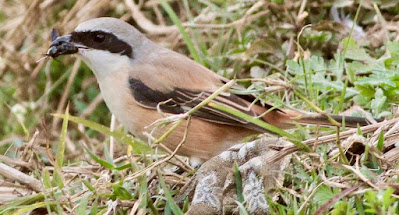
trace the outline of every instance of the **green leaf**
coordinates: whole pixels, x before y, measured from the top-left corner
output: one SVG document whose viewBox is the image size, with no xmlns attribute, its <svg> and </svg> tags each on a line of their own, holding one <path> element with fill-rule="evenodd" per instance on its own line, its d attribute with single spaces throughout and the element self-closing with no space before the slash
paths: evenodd
<svg viewBox="0 0 399 215">
<path fill-rule="evenodd" d="M 365 64 L 359 61 L 355 61 L 351 62 L 346 62 L 345 65 L 347 70 L 352 70 L 356 75 L 367 74 L 371 73 L 371 70 L 370 65 Z"/>
<path fill-rule="evenodd" d="M 348 44 L 347 49 L 345 54 L 345 58 L 348 59 L 356 60 L 361 61 L 373 61 L 374 59 L 370 57 L 370 55 L 366 53 L 365 49 L 360 48 L 356 43 L 356 41 L 351 38 L 346 38 L 341 42 L 344 44 Z"/>
<path fill-rule="evenodd" d="M 338 81 L 341 81 L 343 72 L 344 72 L 344 66 L 342 53 L 338 51 L 335 55 L 334 53 L 334 60 L 333 58 L 330 62 L 329 70 L 338 77 L 335 79 Z"/>
<path fill-rule="evenodd" d="M 315 72 L 319 73 L 323 71 L 325 71 L 327 70 L 327 66 L 322 57 L 315 56 L 311 56 L 310 60 L 309 61 L 311 69 Z"/>
<path fill-rule="evenodd" d="M 301 67 L 298 62 L 297 62 L 293 60 L 287 60 L 286 64 L 287 66 L 287 71 L 292 74 L 295 75 L 302 75 L 302 71 Z"/>
<path fill-rule="evenodd" d="M 351 204 L 347 204 L 349 203 L 342 201 L 340 201 L 336 203 L 333 210 L 331 212 L 332 215 L 352 215 L 356 213 L 356 208 L 353 208 Z"/>
<path fill-rule="evenodd" d="M 133 197 L 127 189 L 122 186 L 118 184 L 114 184 L 113 186 L 112 184 L 113 190 L 114 196 L 115 194 L 118 199 L 126 200 L 130 200 L 134 198 Z"/>
<path fill-rule="evenodd" d="M 83 184 L 92 192 L 96 191 L 95 190 L 95 188 L 86 180 L 82 180 Z"/>
<path fill-rule="evenodd" d="M 375 86 L 386 85 L 390 87 L 396 87 L 396 83 L 389 79 L 392 77 L 389 75 L 380 73 L 378 74 L 374 74 L 368 77 L 362 78 L 356 81 L 355 84 L 356 85 L 366 85 Z"/>
<path fill-rule="evenodd" d="M 317 204 L 322 205 L 328 201 L 336 195 L 338 193 L 334 193 L 331 188 L 326 185 L 321 185 L 317 190 L 313 198 L 313 199 Z"/>
<path fill-rule="evenodd" d="M 398 56 L 399 54 L 399 42 L 388 42 L 386 45 L 387 50 L 390 52 L 391 56 Z"/>
<path fill-rule="evenodd" d="M 90 211 L 90 215 L 93 215 L 102 214 L 104 213 L 100 213 L 98 210 L 98 199 L 96 198 L 91 205 Z"/>
<path fill-rule="evenodd" d="M 371 100 L 371 107 L 375 114 L 376 115 L 378 116 L 380 114 L 383 107 L 387 99 L 387 98 L 384 94 L 382 90 L 382 89 L 378 88 L 376 92 L 374 98 L 375 96 L 375 98 Z"/>
<path fill-rule="evenodd" d="M 76 210 L 77 215 L 84 215 L 86 214 L 86 210 L 88 203 L 89 197 L 93 194 L 90 192 L 88 192 L 84 194 L 80 201 L 80 203 L 77 209 Z"/>
<path fill-rule="evenodd" d="M 391 195 L 394 193 L 394 189 L 392 187 L 388 187 L 383 194 L 382 201 L 383 206 L 385 210 L 388 210 L 389 206 L 394 202 L 397 200 Z"/>
</svg>

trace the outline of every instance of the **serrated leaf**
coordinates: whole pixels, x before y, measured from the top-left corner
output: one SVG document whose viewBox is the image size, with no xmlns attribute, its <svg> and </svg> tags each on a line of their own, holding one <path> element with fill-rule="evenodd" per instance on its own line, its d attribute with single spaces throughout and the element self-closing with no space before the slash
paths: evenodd
<svg viewBox="0 0 399 215">
<path fill-rule="evenodd" d="M 321 185 L 317 190 L 313 198 L 314 201 L 321 205 L 325 203 L 331 199 L 332 198 L 333 198 L 336 193 L 333 192 L 330 187 L 329 187 L 325 185 Z"/>
<path fill-rule="evenodd" d="M 358 61 L 352 61 L 354 62 L 345 63 L 346 69 L 348 69 L 353 70 L 355 74 L 359 75 L 360 74 L 367 74 L 371 73 L 371 69 L 369 65 L 363 63 Z"/>
<path fill-rule="evenodd" d="M 343 62 L 342 53 L 340 52 L 336 52 L 338 53 L 334 54 L 334 59 L 330 61 L 330 64 L 328 69 L 334 74 L 337 76 L 337 80 L 341 80 L 344 69 L 343 70 L 343 65 L 342 60 Z"/>
<path fill-rule="evenodd" d="M 345 38 L 342 42 L 344 46 L 344 48 L 347 44 L 347 49 L 345 54 L 345 58 L 348 59 L 363 61 L 373 61 L 374 59 L 370 57 L 370 55 L 366 53 L 365 49 L 360 48 L 352 38 Z"/>
<path fill-rule="evenodd" d="M 356 84 L 354 85 L 366 85 L 375 86 L 386 85 L 392 87 L 396 87 L 396 83 L 388 79 L 388 77 L 381 75 L 382 76 L 373 75 L 371 76 L 360 79 L 354 83 Z"/>
<path fill-rule="evenodd" d="M 318 89 L 323 89 L 323 91 L 325 91 L 329 88 L 332 88 L 338 91 L 344 92 L 345 84 L 342 82 L 334 81 L 330 81 L 326 79 L 321 79 L 317 78 L 319 79 L 313 79 L 313 84 L 314 84 L 320 88 Z M 345 98 L 351 97 L 355 95 L 359 94 L 359 91 L 354 88 L 350 87 L 347 87 L 346 89 L 346 93 Z"/>
<path fill-rule="evenodd" d="M 312 70 L 318 73 L 322 72 L 320 71 L 325 71 L 327 70 L 327 66 L 322 57 L 315 56 L 311 56 L 310 61 L 309 59 L 310 65 Z"/>
<path fill-rule="evenodd" d="M 290 73 L 294 75 L 301 74 L 302 74 L 302 70 L 299 63 L 295 61 L 291 60 L 287 60 L 286 64 L 287 68 L 287 71 Z"/>
</svg>

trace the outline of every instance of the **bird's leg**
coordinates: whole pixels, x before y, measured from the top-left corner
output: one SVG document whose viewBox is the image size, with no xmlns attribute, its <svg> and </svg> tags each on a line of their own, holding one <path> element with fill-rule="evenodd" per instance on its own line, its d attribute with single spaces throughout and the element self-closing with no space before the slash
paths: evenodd
<svg viewBox="0 0 399 215">
<path fill-rule="evenodd" d="M 266 200 L 265 195 L 268 190 L 276 185 L 276 179 L 280 178 L 282 170 L 287 166 L 290 156 L 287 156 L 273 163 L 268 162 L 269 158 L 278 152 L 271 147 L 277 143 L 285 145 L 289 143 L 281 139 L 269 137 L 242 144 L 236 145 L 225 151 L 203 164 L 195 174 L 190 182 L 183 188 L 181 193 L 176 197 L 176 201 L 183 200 L 188 196 L 191 200 L 191 205 L 187 214 L 229 214 L 235 211 L 238 207 L 237 203 L 238 199 L 237 195 L 236 174 L 240 174 L 242 184 L 244 201 L 246 202 L 247 211 L 253 214 L 267 214 L 269 205 Z M 233 166 L 236 162 L 239 173 L 234 172 Z"/>
</svg>

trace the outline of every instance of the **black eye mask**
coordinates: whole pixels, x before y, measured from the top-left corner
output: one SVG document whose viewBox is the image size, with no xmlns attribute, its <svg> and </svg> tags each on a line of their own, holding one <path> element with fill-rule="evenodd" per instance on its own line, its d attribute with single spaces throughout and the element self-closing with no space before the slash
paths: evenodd
<svg viewBox="0 0 399 215">
<path fill-rule="evenodd" d="M 102 31 L 93 31 L 75 32 L 75 31 L 71 33 L 71 42 L 81 44 L 89 48 L 101 50 L 106 50 L 112 53 L 118 53 L 127 56 L 131 59 L 133 55 L 132 48 L 129 44 L 115 36 L 114 34 Z"/>
<path fill-rule="evenodd" d="M 128 56 L 129 58 L 133 58 L 133 53 L 132 49 L 130 45 L 124 41 L 117 38 L 114 34 L 101 31 L 96 31 L 72 32 L 71 35 L 67 35 L 60 37 L 57 31 L 53 28 L 52 35 L 52 43 L 49 49 L 45 55 L 49 57 L 55 58 L 61 55 L 65 55 L 77 53 L 81 49 L 91 49 L 104 50 L 108 51 L 112 53 L 118 53 L 122 55 Z"/>
</svg>

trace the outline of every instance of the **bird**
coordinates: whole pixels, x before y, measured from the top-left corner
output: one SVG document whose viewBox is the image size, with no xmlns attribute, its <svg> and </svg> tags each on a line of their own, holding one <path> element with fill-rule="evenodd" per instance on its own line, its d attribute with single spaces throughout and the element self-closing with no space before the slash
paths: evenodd
<svg viewBox="0 0 399 215">
<path fill-rule="evenodd" d="M 81 23 L 69 34 L 55 38 L 52 42 L 47 56 L 54 58 L 63 55 L 77 54 L 88 66 L 93 72 L 96 78 L 103 98 L 107 106 L 116 119 L 134 135 L 144 140 L 151 134 L 155 138 L 159 138 L 171 125 L 159 129 L 151 130 L 151 124 L 166 117 L 185 113 L 203 101 L 230 80 L 228 80 L 186 56 L 156 44 L 130 24 L 116 18 L 105 17 L 91 19 Z M 169 135 L 163 142 L 169 149 L 174 150 L 186 135 L 185 141 L 176 154 L 186 156 L 198 162 L 204 162 L 235 145 L 247 137 L 253 135 L 273 132 L 262 127 L 216 108 L 208 103 L 191 115 L 188 129 L 182 125 Z M 269 124 L 282 129 L 294 128 L 298 124 L 332 125 L 325 115 L 306 113 L 291 109 L 281 109 L 268 104 L 257 101 L 255 96 L 234 94 L 232 90 L 228 90 L 215 97 L 211 102 L 216 103 L 259 119 Z M 329 115 L 340 123 L 344 119 L 347 127 L 353 127 L 365 125 L 369 123 L 365 118 L 347 116 Z M 236 88 L 241 86 L 235 83 Z"/>
</svg>

